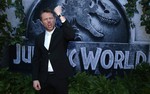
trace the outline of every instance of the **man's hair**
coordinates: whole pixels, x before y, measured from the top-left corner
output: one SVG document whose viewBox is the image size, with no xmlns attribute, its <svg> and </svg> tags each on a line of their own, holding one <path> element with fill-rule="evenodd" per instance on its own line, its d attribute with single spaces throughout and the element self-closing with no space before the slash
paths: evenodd
<svg viewBox="0 0 150 94">
<path fill-rule="evenodd" d="M 40 11 L 40 21 L 42 19 L 41 15 L 46 12 L 47 13 L 52 13 L 55 18 L 56 18 L 56 15 L 54 11 L 53 12 L 50 8 L 46 8 Z"/>
</svg>

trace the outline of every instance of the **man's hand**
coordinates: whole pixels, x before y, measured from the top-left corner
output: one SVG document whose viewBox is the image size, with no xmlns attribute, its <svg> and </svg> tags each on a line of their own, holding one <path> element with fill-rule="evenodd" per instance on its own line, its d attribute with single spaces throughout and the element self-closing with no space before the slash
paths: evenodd
<svg viewBox="0 0 150 94">
<path fill-rule="evenodd" d="M 59 16 L 62 23 L 63 23 L 67 20 L 66 19 L 62 14 L 61 16 L 62 12 L 62 7 L 58 5 L 58 6 L 54 8 L 54 12 L 55 12 L 57 16 Z"/>
<path fill-rule="evenodd" d="M 58 16 L 61 15 L 62 11 L 62 7 L 58 5 L 59 6 L 55 7 L 54 11 Z"/>
<path fill-rule="evenodd" d="M 40 90 L 41 89 L 40 82 L 38 80 L 34 80 L 33 82 L 33 86 L 35 90 Z"/>
</svg>

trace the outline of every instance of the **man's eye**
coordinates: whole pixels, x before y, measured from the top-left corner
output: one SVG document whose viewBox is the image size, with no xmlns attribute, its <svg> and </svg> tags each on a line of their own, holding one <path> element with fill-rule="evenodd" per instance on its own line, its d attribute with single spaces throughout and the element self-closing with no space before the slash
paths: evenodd
<svg viewBox="0 0 150 94">
<path fill-rule="evenodd" d="M 54 18 L 50 18 L 48 19 L 52 19 Z"/>
<path fill-rule="evenodd" d="M 47 18 L 45 19 L 43 20 L 45 21 L 49 19 Z"/>
</svg>

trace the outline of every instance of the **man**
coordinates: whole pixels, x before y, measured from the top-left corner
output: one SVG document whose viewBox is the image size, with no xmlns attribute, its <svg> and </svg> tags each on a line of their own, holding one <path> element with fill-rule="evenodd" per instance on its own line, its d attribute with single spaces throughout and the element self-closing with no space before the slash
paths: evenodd
<svg viewBox="0 0 150 94">
<path fill-rule="evenodd" d="M 62 14 L 61 16 L 62 10 L 61 6 L 57 6 L 54 10 L 55 13 L 48 9 L 42 10 L 40 14 L 40 18 L 42 23 L 45 28 L 45 32 L 41 33 L 36 39 L 35 42 L 34 55 L 32 59 L 33 71 L 33 85 L 34 89 L 39 91 L 40 93 L 41 94 L 68 94 L 68 81 L 67 81 L 69 76 L 73 75 L 73 70 L 69 62 L 67 55 L 66 56 L 67 46 L 68 42 L 74 40 L 75 34 L 73 31 L 72 27 L 71 27 L 66 19 Z M 62 24 L 63 25 L 59 28 L 58 28 L 55 26 L 56 20 L 55 14 L 59 17 Z"/>
</svg>

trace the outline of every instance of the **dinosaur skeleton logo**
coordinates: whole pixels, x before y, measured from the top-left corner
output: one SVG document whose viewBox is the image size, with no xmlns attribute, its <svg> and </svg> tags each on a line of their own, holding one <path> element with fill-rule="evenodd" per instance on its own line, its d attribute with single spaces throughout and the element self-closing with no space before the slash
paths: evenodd
<svg viewBox="0 0 150 94">
<path fill-rule="evenodd" d="M 32 39 L 33 37 L 33 36 L 37 35 L 42 32 L 43 27 L 42 27 L 37 15 L 39 10 L 45 7 L 49 7 L 53 9 L 57 4 L 61 4 L 63 8 L 63 15 L 65 15 L 69 22 L 70 22 L 76 33 L 76 38 L 74 38 L 78 41 L 83 41 L 102 42 L 118 42 L 127 43 L 129 39 L 129 29 L 127 24 L 125 15 L 122 15 L 124 11 L 118 11 L 116 6 L 114 5 L 118 5 L 120 9 L 121 8 L 116 0 L 61 0 L 63 1 L 59 0 L 54 1 L 50 0 L 39 0 L 35 1 L 28 15 L 27 29 L 29 34 Z"/>
<path fill-rule="evenodd" d="M 98 21 L 99 21 L 99 23 L 109 24 L 111 25 L 115 25 L 119 22 L 121 18 L 118 12 L 114 9 L 109 6 L 105 3 L 103 3 L 99 0 L 92 1 L 88 0 L 67 0 L 67 3 L 64 4 L 64 10 L 65 8 L 64 15 L 67 15 L 67 17 L 71 22 L 74 18 L 76 21 L 77 24 L 79 24 L 75 26 L 77 29 L 78 31 L 78 28 L 83 27 L 83 28 L 88 30 L 93 36 L 98 37 L 104 37 L 103 30 L 104 29 L 100 26 L 95 25 L 94 20 L 94 19 Z"/>
</svg>

